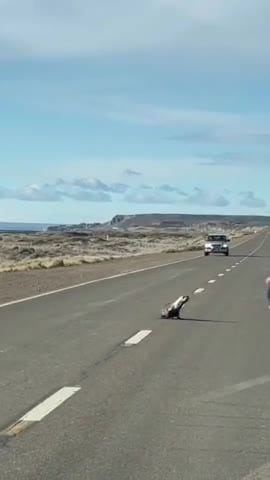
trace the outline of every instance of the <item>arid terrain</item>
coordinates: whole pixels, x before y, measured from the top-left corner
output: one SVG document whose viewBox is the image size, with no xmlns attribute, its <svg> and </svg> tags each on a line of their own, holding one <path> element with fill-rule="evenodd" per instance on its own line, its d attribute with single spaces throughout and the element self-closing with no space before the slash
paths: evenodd
<svg viewBox="0 0 270 480">
<path fill-rule="evenodd" d="M 112 232 L 107 233 L 97 232 L 59 232 L 15 233 L 1 233 L 0 238 L 0 272 L 23 271 L 37 269 L 47 269 L 61 267 L 77 266 L 83 264 L 93 264 L 106 261 L 154 254 L 175 253 L 186 251 L 194 251 L 202 249 L 206 233 L 198 231 L 182 232 L 162 232 L 158 231 L 140 232 Z M 230 229 L 227 233 L 232 238 L 238 238 L 251 231 L 247 229 Z"/>
</svg>

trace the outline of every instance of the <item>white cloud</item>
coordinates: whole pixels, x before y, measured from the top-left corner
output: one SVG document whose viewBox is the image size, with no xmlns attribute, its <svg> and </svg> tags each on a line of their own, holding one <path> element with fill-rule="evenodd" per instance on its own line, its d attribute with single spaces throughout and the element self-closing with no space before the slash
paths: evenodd
<svg viewBox="0 0 270 480">
<path fill-rule="evenodd" d="M 169 50 L 174 51 L 178 58 L 182 59 L 223 63 L 227 61 L 235 62 L 240 56 L 243 61 L 268 62 L 270 4 L 268 0 L 188 0 L 138 0 L 134 3 L 123 0 L 61 0 L 57 2 L 50 0 L 0 0 L 0 29 L 1 35 L 0 50 L 2 57 L 37 57 L 49 58 L 89 56 L 112 54 L 131 54 L 144 52 L 161 55 Z"/>
<path fill-rule="evenodd" d="M 35 185 L 37 184 L 23 186 L 18 188 L 5 189 L 4 187 L 0 187 L 0 199 L 13 199 L 32 202 L 59 202 L 65 199 L 70 199 L 78 201 L 105 202 L 111 202 L 111 196 L 106 188 L 106 185 L 100 182 L 100 189 L 96 188 L 97 181 L 93 180 L 92 185 L 89 181 L 89 187 L 86 186 L 86 180 L 82 187 L 77 180 L 69 183 L 60 178 L 56 182 L 49 184 Z"/>
<path fill-rule="evenodd" d="M 195 204 L 199 206 L 206 206 L 225 207 L 229 205 L 230 203 L 229 201 L 223 194 L 219 193 L 213 192 L 196 187 L 194 190 L 194 193 L 189 196 L 187 200 L 188 203 Z"/>
<path fill-rule="evenodd" d="M 242 195 L 241 205 L 251 208 L 262 208 L 266 207 L 266 203 L 265 200 L 259 197 L 255 196 L 254 192 L 250 191 L 246 192 L 244 192 L 240 195 Z"/>
<path fill-rule="evenodd" d="M 105 192 L 112 193 L 125 193 L 128 189 L 128 185 L 123 183 L 117 182 L 109 184 L 106 184 L 99 179 L 97 178 L 92 179 L 94 180 L 90 180 L 86 178 L 80 178 L 72 181 L 71 184 L 73 186 L 78 187 L 82 189 L 88 190 Z M 68 185 L 70 183 L 68 182 L 63 182 Z"/>
<path fill-rule="evenodd" d="M 182 190 L 178 187 L 172 185 L 166 184 L 162 184 L 161 186 L 160 184 L 159 190 L 164 191 L 162 192 L 173 193 L 177 193 L 179 195 L 186 196 L 187 194 Z"/>
<path fill-rule="evenodd" d="M 70 198 L 70 199 L 83 202 L 97 202 L 101 203 L 105 202 L 105 203 L 113 201 L 110 195 L 102 191 L 91 191 L 83 189 L 76 189 L 74 190 L 66 193 L 61 196 L 65 197 Z"/>
<path fill-rule="evenodd" d="M 43 186 L 35 185 L 30 185 L 10 192 L 10 198 L 15 198 L 19 200 L 28 201 L 38 201 L 53 202 L 62 200 L 62 196 L 60 192 L 51 185 L 41 185 Z"/>
<path fill-rule="evenodd" d="M 125 196 L 123 200 L 129 203 L 146 204 L 176 204 L 182 201 L 183 197 L 188 195 L 178 187 L 174 185 L 167 184 L 163 184 L 154 186 L 145 184 L 141 184 L 138 188 L 131 189 Z"/>
<path fill-rule="evenodd" d="M 130 193 L 125 196 L 124 201 L 129 203 L 142 204 L 176 204 L 178 199 L 175 196 L 173 197 L 160 192 L 161 191 L 149 191 L 151 192 L 144 190 L 137 190 L 135 191 Z"/>
<path fill-rule="evenodd" d="M 19 188 L 9 189 L 0 186 L 0 199 L 13 199 L 36 202 L 57 202 L 68 199 L 86 202 L 110 202 L 114 200 L 118 201 L 121 200 L 128 203 L 155 204 L 172 204 L 177 202 L 186 195 L 181 189 L 173 185 L 166 184 L 153 186 L 151 185 L 144 185 L 141 187 L 136 187 L 117 182 L 113 183 L 106 183 L 97 178 L 92 179 L 84 178 L 76 179 L 68 181 L 60 177 L 56 181 L 49 184 L 35 185 L 27 185 Z"/>
<path fill-rule="evenodd" d="M 14 188 L 10 188 L 0 187 L 0 198 L 2 202 L 12 199 L 25 202 L 40 203 L 52 202 L 57 203 L 61 202 L 65 203 L 69 201 L 85 203 L 88 202 L 113 204 L 114 205 L 126 205 L 137 204 L 142 206 L 153 205 L 181 205 L 181 209 L 187 207 L 192 209 L 192 206 L 198 208 L 224 208 L 230 205 L 232 197 L 232 192 L 228 190 L 219 191 L 215 191 L 210 188 L 195 187 L 192 191 L 190 187 L 187 192 L 182 190 L 181 187 L 170 183 L 158 184 L 160 183 L 135 185 L 131 184 L 123 184 L 116 182 L 112 183 L 108 183 L 98 178 L 85 178 L 70 180 L 66 180 L 60 177 L 53 182 L 44 184 L 34 184 L 21 186 Z M 266 207 L 266 202 L 262 198 L 258 197 L 251 191 L 247 191 L 240 194 L 240 205 L 250 208 L 262 208 Z"/>
</svg>

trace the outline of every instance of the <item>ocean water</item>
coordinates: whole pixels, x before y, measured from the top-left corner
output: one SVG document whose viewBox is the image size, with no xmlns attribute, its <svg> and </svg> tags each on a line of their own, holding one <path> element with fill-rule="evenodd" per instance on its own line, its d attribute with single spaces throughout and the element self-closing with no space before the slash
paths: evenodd
<svg viewBox="0 0 270 480">
<path fill-rule="evenodd" d="M 17 222 L 19 223 L 5 222 L 0 222 L 0 231 L 11 231 L 9 232 L 16 231 L 22 232 L 31 231 L 38 231 L 36 232 L 42 231 L 46 231 L 49 225 L 51 224 L 35 223 L 23 223 Z"/>
</svg>

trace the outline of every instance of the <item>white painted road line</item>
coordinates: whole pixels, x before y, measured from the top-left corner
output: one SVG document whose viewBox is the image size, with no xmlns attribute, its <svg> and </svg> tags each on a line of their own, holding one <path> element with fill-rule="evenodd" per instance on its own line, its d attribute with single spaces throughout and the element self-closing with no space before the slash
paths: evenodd
<svg viewBox="0 0 270 480">
<path fill-rule="evenodd" d="M 251 252 L 244 258 L 247 259 L 252 256 L 256 253 L 262 248 L 269 236 L 269 231 L 265 236 L 260 244 Z"/>
<path fill-rule="evenodd" d="M 205 257 L 201 254 L 195 256 L 163 264 L 159 264 L 154 266 L 148 267 L 143 268 L 121 273 L 97 279 L 92 280 L 78 284 L 76 284 L 54 290 L 31 296 L 8 302 L 0 304 L 0 308 L 8 307 L 17 304 L 30 301 L 44 297 L 71 290 L 98 283 L 131 275 L 138 273 L 142 273 L 148 271 L 182 263 Z M 254 237 L 243 240 L 230 248 L 233 249 L 238 247 L 252 240 Z"/>
<path fill-rule="evenodd" d="M 39 422 L 62 404 L 69 398 L 79 391 L 81 389 L 80 385 L 75 387 L 64 387 L 62 388 L 32 409 L 27 413 L 21 417 L 18 421 L 13 424 L 0 433 L 0 435 L 8 437 L 12 437 L 19 434 L 23 432 L 29 428 L 35 423 Z"/>
<path fill-rule="evenodd" d="M 219 277 L 223 277 L 224 275 L 224 273 L 222 273 L 218 274 Z"/>
<path fill-rule="evenodd" d="M 136 334 L 127 340 L 125 341 L 124 345 L 129 346 L 133 345 L 137 345 L 139 343 L 150 334 L 152 333 L 152 330 L 142 330 L 138 332 Z"/>
<path fill-rule="evenodd" d="M 194 293 L 195 295 L 198 294 L 202 293 L 205 289 L 203 288 L 199 288 L 195 290 Z"/>
<path fill-rule="evenodd" d="M 215 283 L 217 281 L 213 279 L 214 280 L 209 280 L 208 283 L 211 284 Z"/>
<path fill-rule="evenodd" d="M 232 267 L 233 269 L 237 267 L 235 266 L 234 264 Z"/>
<path fill-rule="evenodd" d="M 85 282 L 78 284 L 73 285 L 46 292 L 39 294 L 16 300 L 0 304 L 0 308 L 8 307 L 17 304 L 30 301 L 44 297 L 64 292 L 71 290 L 80 288 L 94 284 L 100 283 L 106 281 L 113 280 L 119 278 L 149 271 L 162 268 L 198 259 L 203 257 L 203 255 L 199 255 L 191 257 L 172 262 L 166 263 L 129 271 L 109 276 L 103 277 Z"/>
<path fill-rule="evenodd" d="M 19 420 L 30 422 L 38 422 L 40 421 L 63 403 L 69 398 L 79 391 L 82 387 L 64 387 L 58 391 L 54 394 L 38 405 L 31 410 Z"/>
<path fill-rule="evenodd" d="M 227 267 L 226 272 L 230 272 L 231 270 L 232 269 L 228 268 Z"/>
</svg>

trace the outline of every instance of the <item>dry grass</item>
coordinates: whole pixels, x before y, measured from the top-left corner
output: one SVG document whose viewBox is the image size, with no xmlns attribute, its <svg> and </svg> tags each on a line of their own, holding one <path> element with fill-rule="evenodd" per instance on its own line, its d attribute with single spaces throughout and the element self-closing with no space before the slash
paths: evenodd
<svg viewBox="0 0 270 480">
<path fill-rule="evenodd" d="M 57 267 L 76 266 L 83 264 L 92 264 L 120 258 L 134 257 L 140 255 L 164 253 L 175 253 L 202 249 L 204 243 L 205 233 L 190 231 L 190 233 L 167 233 L 155 232 L 116 234 L 107 234 L 74 233 L 1 234 L 0 239 L 0 272 L 23 271 L 38 269 L 49 269 Z M 231 238 L 238 238 L 247 233 L 246 231 L 232 230 L 228 232 Z"/>
</svg>

